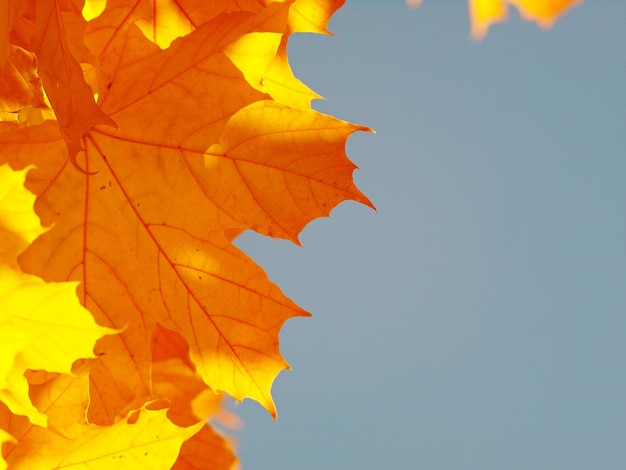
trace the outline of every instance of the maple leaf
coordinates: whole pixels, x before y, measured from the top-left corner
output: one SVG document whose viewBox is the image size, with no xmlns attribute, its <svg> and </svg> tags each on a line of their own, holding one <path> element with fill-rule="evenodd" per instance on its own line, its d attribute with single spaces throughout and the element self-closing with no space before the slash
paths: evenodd
<svg viewBox="0 0 626 470">
<path fill-rule="evenodd" d="M 16 261 L 17 255 L 29 242 L 42 232 L 37 216 L 32 211 L 34 196 L 23 188 L 24 172 L 15 172 L 3 164 L 0 168 L 0 358 L 0 401 L 4 402 L 13 413 L 26 416 L 34 423 L 45 426 L 47 418 L 33 407 L 28 394 L 29 386 L 24 373 L 29 369 L 38 369 L 54 372 L 70 373 L 73 362 L 80 358 L 94 357 L 93 350 L 95 340 L 114 331 L 97 326 L 90 314 L 79 304 L 75 294 L 76 283 L 46 283 L 37 277 L 20 272 Z"/>
<path fill-rule="evenodd" d="M 345 156 L 344 145 L 351 132 L 368 129 L 305 109 L 312 96 L 293 85 L 285 56 L 287 36 L 295 31 L 324 32 L 329 17 L 343 2 L 300 1 L 279 3 L 241 2 L 245 8 L 227 13 L 204 10 L 172 44 L 155 44 L 136 26 L 137 20 L 158 21 L 146 14 L 146 2 L 108 2 L 104 11 L 85 26 L 85 43 L 98 69 L 91 83 L 98 91 L 98 113 L 85 112 L 88 126 L 77 145 L 64 122 L 51 120 L 35 125 L 5 122 L 0 159 L 19 169 L 33 164 L 26 186 L 38 196 L 35 207 L 44 224 L 54 227 L 37 239 L 20 258 L 20 267 L 49 281 L 80 281 L 79 297 L 98 323 L 123 331 L 98 341 L 96 349 L 100 358 L 91 370 L 90 421 L 103 425 L 112 423 L 126 411 L 153 397 L 151 336 L 159 325 L 179 334 L 189 344 L 189 356 L 200 377 L 213 390 L 226 392 L 237 399 L 254 398 L 276 415 L 269 389 L 278 372 L 288 366 L 278 351 L 278 332 L 286 319 L 308 314 L 283 295 L 254 262 L 231 244 L 233 237 L 247 229 L 297 242 L 298 233 L 314 218 L 325 216 L 341 201 L 351 199 L 371 205 L 351 181 L 354 166 Z M 68 116 L 68 110 L 51 101 L 54 112 Z M 52 70 L 60 83 L 72 73 Z M 106 115 L 116 126 L 93 118 L 97 115 Z M 66 48 L 56 52 L 72 57 L 79 55 Z M 268 74 L 276 92 L 280 101 L 273 101 Z M 52 33 L 69 38 L 61 28 Z M 157 43 L 162 30 L 153 29 Z M 60 16 L 51 8 L 46 17 Z M 294 89 L 295 99 L 284 90 Z M 83 149 L 73 160 L 75 148 Z"/>
<path fill-rule="evenodd" d="M 348 199 L 372 206 L 351 180 L 355 166 L 345 155 L 345 143 L 353 132 L 370 130 L 310 110 L 310 101 L 318 96 L 293 76 L 287 58 L 288 37 L 295 32 L 327 33 L 327 22 L 344 0 L 292 0 L 286 1 L 112 0 L 104 2 L 70 0 L 3 2 L 7 35 L 0 37 L 0 56 L 5 65 L 0 80 L 0 161 L 17 170 L 30 168 L 24 185 L 36 196 L 35 211 L 48 230 L 13 251 L 13 272 L 71 288 L 60 305 L 78 302 L 92 313 L 97 336 L 82 334 L 80 342 L 51 329 L 52 338 L 65 338 L 69 352 L 63 366 L 11 361 L 18 353 L 2 352 L 11 364 L 6 371 L 22 380 L 20 407 L 1 395 L 0 427 L 14 438 L 3 453 L 9 462 L 37 469 L 71 465 L 111 466 L 112 457 L 139 458 L 150 468 L 229 468 L 235 461 L 232 442 L 201 422 L 210 418 L 234 421 L 222 410 L 223 392 L 238 400 L 253 398 L 276 416 L 270 389 L 277 374 L 289 366 L 280 354 L 277 335 L 288 318 L 308 315 L 271 283 L 262 269 L 231 242 L 247 229 L 298 243 L 299 232 L 314 218 L 327 216 L 336 205 Z M 170 435 L 172 444 L 158 466 L 149 459 L 160 443 L 153 431 Z M 84 375 L 72 378 L 69 359 L 93 357 L 92 346 L 98 336 L 95 361 L 73 363 Z M 47 302 L 41 312 L 55 316 L 57 303 Z M 40 351 L 54 346 L 37 338 Z M 38 335 L 37 330 L 21 325 L 16 329 Z"/>
<path fill-rule="evenodd" d="M 152 375 L 155 393 L 167 399 L 170 404 L 167 416 L 175 424 L 181 426 L 189 426 L 201 420 L 205 420 L 212 417 L 221 424 L 232 422 L 233 418 L 220 411 L 224 398 L 206 387 L 200 376 L 179 358 L 155 362 Z M 172 469 L 202 469 L 229 468 L 236 460 L 232 448 L 232 444 L 213 430 L 211 426 L 207 425 L 182 445 L 178 458 Z"/>
<path fill-rule="evenodd" d="M 569 9 L 583 1 L 580 0 L 470 0 L 469 4 L 471 24 L 471 33 L 473 37 L 478 38 L 484 37 L 490 25 L 494 23 L 506 20 L 508 16 L 507 3 L 516 7 L 523 18 L 530 21 L 534 21 L 542 27 L 547 28 L 551 27 L 559 16 L 563 14 Z"/>
<path fill-rule="evenodd" d="M 225 429 L 239 429 L 238 419 L 222 408 L 223 396 L 217 394 L 206 386 L 190 361 L 188 353 L 189 347 L 182 336 L 158 326 L 152 338 L 153 365 L 152 372 L 153 387 L 155 395 L 166 398 L 169 403 L 168 417 L 175 425 L 188 426 L 200 420 L 212 419 Z M 178 458 L 172 468 L 180 470 L 187 469 L 203 469 L 230 468 L 237 461 L 233 451 L 235 442 L 220 435 L 208 424 L 182 445 Z"/>
<path fill-rule="evenodd" d="M 34 425 L 20 417 L 12 417 L 0 404 L 0 423 L 15 438 L 15 442 L 9 443 L 4 457 L 10 466 L 35 470 L 47 470 L 51 468 L 106 469 L 115 468 L 133 470 L 139 467 L 155 469 L 170 469 L 176 460 L 181 444 L 203 428 L 204 422 L 199 422 L 187 427 L 176 426 L 166 417 L 167 409 L 151 409 L 144 407 L 131 413 L 111 426 L 98 426 L 84 422 L 85 411 L 88 400 L 87 394 L 88 384 L 87 377 L 75 377 L 61 375 L 39 386 L 33 387 L 33 401 L 39 409 L 44 410 L 49 418 L 49 429 Z"/>
<path fill-rule="evenodd" d="M 10 32 L 19 38 L 13 48 L 25 48 L 36 56 L 38 76 L 55 113 L 62 134 L 67 142 L 69 154 L 73 157 L 81 148 L 81 139 L 85 132 L 95 124 L 106 124 L 114 126 L 114 122 L 99 109 L 94 100 L 93 92 L 85 80 L 79 61 L 89 53 L 80 40 L 85 23 L 76 4 L 70 1 L 46 0 L 29 0 L 22 2 L 8 2 L 9 17 L 15 20 L 9 22 L 8 28 Z"/>
<path fill-rule="evenodd" d="M 544 28 L 548 28 L 552 26 L 559 16 L 563 15 L 569 9 L 583 1 L 584 0 L 468 0 L 468 4 L 470 15 L 471 33 L 474 38 L 479 39 L 483 38 L 486 34 L 490 26 L 494 23 L 504 21 L 508 18 L 508 4 L 516 7 L 524 19 L 535 22 Z M 406 0 L 407 5 L 411 7 L 416 7 L 420 5 L 423 0 Z"/>
<path fill-rule="evenodd" d="M 311 100 L 321 97 L 294 77 L 287 59 L 287 44 L 290 35 L 297 32 L 327 33 L 326 25 L 333 13 L 342 6 L 345 0 L 328 0 L 321 2 L 313 0 L 291 0 L 285 31 L 279 32 L 244 34 L 228 46 L 227 54 L 237 67 L 242 67 L 245 77 L 251 77 L 250 84 L 257 89 L 267 93 L 278 102 L 300 108 L 309 108 Z M 214 19 L 220 14 L 241 11 L 258 13 L 271 1 L 241 0 L 235 3 L 228 0 L 208 2 L 196 0 L 162 0 L 156 1 L 138 0 L 131 2 L 124 0 L 113 0 L 107 3 L 107 9 L 91 22 L 86 33 L 85 40 L 94 54 L 101 57 L 106 54 L 114 37 L 122 30 L 124 25 L 134 23 L 140 27 L 144 35 L 162 48 L 169 46 L 174 39 L 188 34 L 202 24 Z M 262 58 L 269 59 L 269 63 L 264 63 Z"/>
<path fill-rule="evenodd" d="M 20 48 L 14 47 L 11 52 L 5 63 L 3 72 L 0 76 L 0 112 L 5 116 L 10 113 L 16 113 L 28 106 L 43 109 L 47 107 L 40 79 L 37 73 L 37 61 L 34 54 Z"/>
</svg>

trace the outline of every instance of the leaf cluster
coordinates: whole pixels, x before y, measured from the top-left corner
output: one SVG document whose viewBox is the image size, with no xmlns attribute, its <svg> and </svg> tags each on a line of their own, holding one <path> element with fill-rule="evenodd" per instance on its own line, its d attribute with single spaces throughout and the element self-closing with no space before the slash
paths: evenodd
<svg viewBox="0 0 626 470">
<path fill-rule="evenodd" d="M 231 443 L 205 422 L 210 418 L 231 426 L 237 423 L 222 408 L 223 395 L 256 400 L 275 416 L 276 412 L 269 388 L 279 372 L 289 366 L 279 353 L 278 334 L 287 318 L 309 315 L 286 297 L 259 266 L 231 243 L 245 229 L 297 242 L 302 227 L 348 198 L 371 206 L 352 181 L 354 166 L 345 155 L 345 143 L 352 132 L 369 130 L 311 110 L 310 102 L 319 97 L 293 76 L 287 60 L 288 37 L 297 32 L 325 33 L 328 20 L 344 0 L 217 0 L 208 2 L 196 0 L 6 0 L 0 9 L 0 164 L 0 358 L 0 441 L 4 442 L 2 467 L 44 469 L 72 466 L 82 468 L 229 468 L 235 461 Z"/>
</svg>

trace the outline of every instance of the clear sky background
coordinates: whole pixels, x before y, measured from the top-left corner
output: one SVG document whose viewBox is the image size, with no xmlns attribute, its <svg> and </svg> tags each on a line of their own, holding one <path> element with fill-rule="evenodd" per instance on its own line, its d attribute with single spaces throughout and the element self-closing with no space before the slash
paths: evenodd
<svg viewBox="0 0 626 470">
<path fill-rule="evenodd" d="M 281 374 L 272 388 L 279 415 L 277 423 L 257 404 L 247 401 L 237 407 L 247 426 L 239 436 L 243 470 L 516 469 L 626 469 L 626 0 L 587 0 L 546 32 L 520 19 L 514 10 L 509 21 L 493 27 L 483 42 L 471 41 L 465 0 L 427 0 L 419 10 L 409 10 L 402 2 L 349 0 L 329 24 L 336 37 L 294 36 L 289 52 L 296 75 L 328 100 L 315 102 L 316 110 L 377 129 L 377 135 L 359 134 L 349 140 L 348 155 L 362 168 L 354 174 L 358 185 L 376 203 L 377 213 L 350 201 L 307 227 L 301 237 L 304 248 L 246 233 L 237 242 L 266 269 L 271 279 L 315 317 L 288 321 L 281 334 L 281 350 L 294 369 Z"/>
</svg>

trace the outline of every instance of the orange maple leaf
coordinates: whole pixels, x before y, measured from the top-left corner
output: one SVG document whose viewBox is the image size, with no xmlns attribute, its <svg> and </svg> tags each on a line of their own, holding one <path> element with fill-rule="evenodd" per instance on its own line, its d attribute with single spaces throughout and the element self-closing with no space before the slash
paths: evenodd
<svg viewBox="0 0 626 470">
<path fill-rule="evenodd" d="M 98 340 L 95 350 L 98 358 L 89 370 L 89 400 L 82 399 L 89 421 L 55 422 L 59 434 L 101 435 L 126 420 L 153 399 L 168 399 L 167 417 L 173 425 L 188 426 L 215 413 L 224 391 L 237 399 L 253 398 L 276 415 L 269 389 L 277 374 L 289 366 L 279 353 L 278 334 L 287 318 L 309 315 L 286 297 L 254 262 L 230 242 L 245 229 L 298 242 L 298 234 L 311 220 L 328 215 L 335 206 L 348 198 L 372 206 L 351 180 L 355 166 L 345 156 L 345 143 L 352 132 L 370 130 L 310 110 L 310 100 L 318 96 L 294 78 L 285 55 L 290 34 L 301 31 L 324 33 L 331 14 L 343 4 L 343 0 L 301 0 L 278 2 L 252 0 L 205 2 L 194 0 L 109 0 L 101 13 L 91 1 L 85 9 L 89 22 L 80 16 L 80 0 L 32 0 L 23 4 L 11 3 L 8 43 L 7 63 L 29 73 L 28 83 L 14 90 L 7 72 L 0 82 L 0 111 L 15 117 L 0 123 L 0 162 L 19 170 L 31 166 L 25 186 L 37 196 L 35 210 L 49 230 L 34 241 L 19 258 L 21 269 L 49 281 L 79 281 L 78 297 L 99 324 L 121 332 Z M 200 468 L 201 446 L 215 447 L 214 465 L 225 468 L 233 462 L 232 446 L 206 426 L 183 445 L 175 468 Z M 42 427 L 25 436 L 12 423 L 31 426 L 7 411 L 0 427 L 17 438 L 9 459 L 31 464 L 24 453 L 36 442 L 56 451 L 64 444 Z M 67 378 L 42 376 L 36 381 L 46 388 Z M 40 412 L 52 416 L 50 408 L 34 400 Z M 40 386 L 30 381 L 31 393 Z"/>
<path fill-rule="evenodd" d="M 173 423 L 179 426 L 190 426 L 199 420 L 209 419 L 220 424 L 223 429 L 235 430 L 240 427 L 239 419 L 221 407 L 224 398 L 207 388 L 189 360 L 188 346 L 182 336 L 158 326 L 152 337 L 152 357 L 153 361 L 152 376 L 154 394 L 168 400 L 170 405 L 167 415 Z M 206 426 L 182 444 L 176 464 L 171 468 L 181 470 L 187 470 L 231 468 L 236 461 L 234 450 L 235 444 L 232 437 L 225 438 L 213 430 L 211 426 Z"/>
<path fill-rule="evenodd" d="M 85 23 L 76 2 L 57 0 L 29 0 L 18 3 L 8 2 L 10 22 L 7 26 L 14 41 L 10 48 L 14 54 L 16 49 L 25 49 L 36 56 L 38 76 L 55 112 L 59 128 L 67 143 L 69 153 L 72 159 L 81 148 L 81 140 L 85 132 L 95 124 L 105 124 L 114 126 L 115 124 L 95 103 L 92 90 L 85 81 L 79 60 L 86 61 L 89 54 L 80 39 Z"/>
<path fill-rule="evenodd" d="M 152 378 L 155 394 L 166 398 L 170 404 L 167 416 L 176 426 L 191 426 L 200 420 L 213 418 L 221 424 L 226 420 L 226 425 L 236 421 L 235 417 L 228 415 L 226 411 L 220 409 L 224 398 L 207 388 L 197 373 L 180 359 L 176 358 L 154 362 Z M 202 469 L 229 468 L 235 461 L 232 443 L 217 433 L 209 426 L 205 426 L 199 432 L 183 443 L 174 469 Z"/>
<path fill-rule="evenodd" d="M 327 22 L 344 0 L 233 1 L 167 0 L 110 0 L 106 2 L 74 0 L 4 1 L 0 41 L 0 164 L 7 163 L 15 170 L 30 168 L 25 185 L 36 196 L 35 211 L 48 230 L 33 241 L 18 258 L 7 265 L 20 276 L 39 276 L 38 282 L 71 282 L 78 287 L 78 300 L 93 316 L 93 330 L 64 356 L 62 366 L 23 360 L 20 348 L 2 355 L 2 377 L 20 385 L 0 388 L 0 439 L 4 441 L 3 456 L 9 464 L 37 468 L 97 465 L 140 461 L 152 468 L 230 468 L 235 462 L 233 442 L 201 423 L 210 418 L 233 426 L 234 419 L 221 409 L 224 392 L 239 400 L 251 397 L 276 416 L 270 390 L 277 373 L 289 366 L 279 352 L 278 334 L 288 318 L 308 315 L 271 283 L 262 269 L 231 243 L 239 233 L 248 230 L 297 242 L 300 231 L 315 218 L 327 216 L 338 203 L 350 199 L 372 206 L 351 180 L 355 166 L 345 156 L 345 143 L 353 132 L 370 130 L 310 110 L 310 101 L 318 96 L 293 76 L 287 58 L 288 37 L 295 32 L 326 33 Z M 56 303 L 44 306 L 46 314 L 55 314 Z"/>
</svg>

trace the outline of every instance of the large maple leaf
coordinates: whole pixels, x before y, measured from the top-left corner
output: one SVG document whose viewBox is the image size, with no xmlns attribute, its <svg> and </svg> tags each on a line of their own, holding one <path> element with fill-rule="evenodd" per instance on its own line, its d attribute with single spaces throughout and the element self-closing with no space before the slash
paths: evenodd
<svg viewBox="0 0 626 470">
<path fill-rule="evenodd" d="M 324 33 L 329 18 L 344 0 L 178 2 L 110 0 L 102 12 L 93 12 L 79 0 L 7 2 L 6 36 L 0 36 L 0 54 L 6 65 L 0 83 L 0 111 L 6 122 L 0 123 L 0 161 L 20 170 L 31 166 L 25 186 L 36 195 L 35 209 L 43 224 L 52 227 L 31 243 L 18 260 L 20 268 L 49 282 L 78 282 L 78 298 L 99 324 L 120 332 L 100 339 L 94 348 L 98 358 L 88 370 L 89 399 L 84 378 L 52 375 L 30 381 L 30 395 L 71 387 L 77 409 L 85 409 L 72 422 L 56 420 L 51 432 L 42 421 L 29 423 L 13 409 L 4 409 L 0 426 L 17 440 L 10 448 L 8 460 L 32 467 L 49 465 L 64 448 L 63 465 L 88 459 L 107 465 L 98 447 L 89 455 L 82 453 L 81 440 L 101 442 L 118 433 L 127 437 L 139 428 L 132 421 L 153 423 L 145 404 L 164 397 L 171 404 L 168 413 L 158 411 L 159 429 L 170 425 L 193 427 L 193 432 L 170 427 L 170 433 L 185 440 L 175 468 L 227 468 L 233 461 L 230 445 L 206 426 L 199 433 L 193 424 L 214 414 L 223 391 L 237 399 L 252 398 L 276 415 L 269 388 L 279 372 L 289 366 L 279 352 L 278 337 L 282 324 L 291 317 L 308 315 L 271 283 L 261 268 L 231 243 L 245 229 L 297 242 L 299 232 L 313 219 L 327 215 L 340 202 L 349 199 L 372 205 L 351 181 L 355 166 L 345 157 L 345 143 L 352 132 L 369 130 L 310 110 L 310 100 L 318 97 L 291 74 L 286 53 L 290 34 L 302 31 Z M 30 415 L 56 416 L 53 407 L 35 398 Z M 28 454 L 35 444 L 45 450 L 41 461 Z M 202 458 L 201 447 L 216 448 L 211 461 Z M 29 78 L 14 88 L 16 74 Z M 126 454 L 130 437 L 119 449 Z M 148 435 L 144 446 L 158 442 Z M 172 388 L 174 381 L 188 385 Z"/>
</svg>

